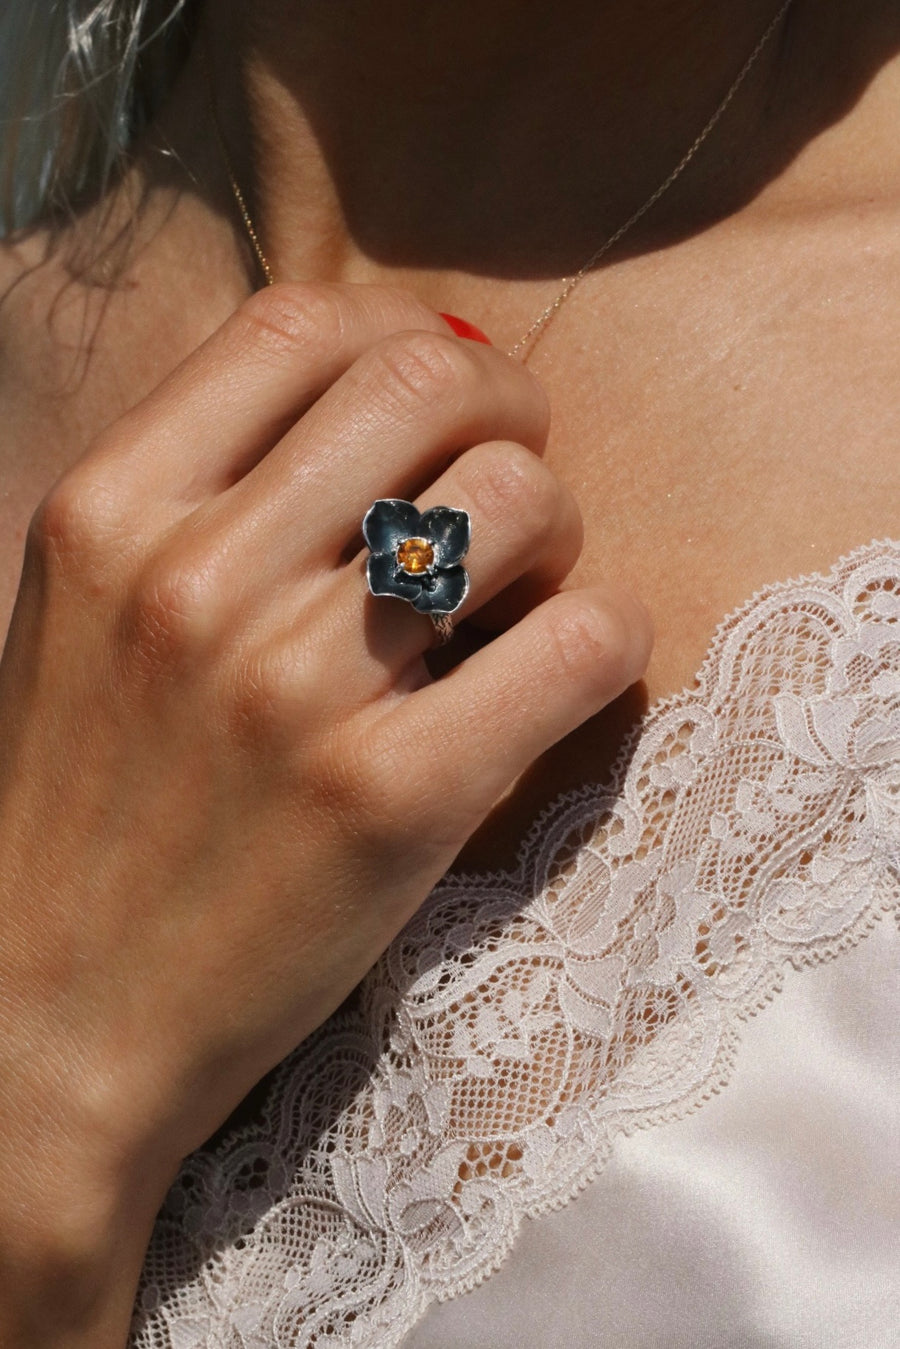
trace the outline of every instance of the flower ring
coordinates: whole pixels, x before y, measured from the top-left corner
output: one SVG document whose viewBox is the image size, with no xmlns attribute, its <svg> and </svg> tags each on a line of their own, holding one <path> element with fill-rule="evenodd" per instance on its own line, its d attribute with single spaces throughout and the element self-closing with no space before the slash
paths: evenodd
<svg viewBox="0 0 900 1349">
<path fill-rule="evenodd" d="M 447 641 L 452 634 L 450 615 L 461 606 L 469 590 L 469 576 L 460 563 L 470 544 L 470 518 L 467 512 L 438 505 L 421 514 L 411 502 L 395 499 L 382 499 L 374 502 L 363 520 L 362 531 L 371 554 L 367 562 L 368 587 L 373 595 L 389 595 L 407 600 L 420 612 L 429 616 L 441 641 Z"/>
</svg>

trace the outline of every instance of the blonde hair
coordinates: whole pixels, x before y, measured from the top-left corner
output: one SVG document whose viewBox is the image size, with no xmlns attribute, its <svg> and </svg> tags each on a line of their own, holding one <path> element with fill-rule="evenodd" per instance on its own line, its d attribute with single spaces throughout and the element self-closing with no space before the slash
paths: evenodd
<svg viewBox="0 0 900 1349">
<path fill-rule="evenodd" d="M 173 81 L 187 46 L 186 18 L 195 10 L 199 0 L 4 0 L 0 20 L 0 235 L 73 208 L 100 195 L 121 165 L 127 149 Z"/>
</svg>

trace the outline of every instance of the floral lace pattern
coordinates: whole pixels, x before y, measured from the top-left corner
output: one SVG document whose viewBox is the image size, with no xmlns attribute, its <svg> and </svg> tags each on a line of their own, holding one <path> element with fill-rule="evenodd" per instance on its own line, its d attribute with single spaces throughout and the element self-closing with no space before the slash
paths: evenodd
<svg viewBox="0 0 900 1349">
<path fill-rule="evenodd" d="M 683 1115 L 725 1084 L 742 1022 L 774 994 L 787 962 L 800 967 L 835 955 L 862 936 L 900 894 L 900 544 L 885 542 L 862 548 L 825 574 L 765 589 L 722 623 L 694 688 L 655 706 L 624 748 L 611 784 L 576 791 L 556 801 L 525 838 L 515 872 L 444 879 L 364 982 L 357 997 L 279 1067 L 255 1119 L 186 1161 L 157 1221 L 139 1289 L 131 1340 L 134 1349 L 279 1349 L 397 1345 L 432 1300 L 453 1296 L 487 1277 L 508 1254 L 523 1219 L 564 1203 L 601 1168 L 616 1135 Z"/>
</svg>

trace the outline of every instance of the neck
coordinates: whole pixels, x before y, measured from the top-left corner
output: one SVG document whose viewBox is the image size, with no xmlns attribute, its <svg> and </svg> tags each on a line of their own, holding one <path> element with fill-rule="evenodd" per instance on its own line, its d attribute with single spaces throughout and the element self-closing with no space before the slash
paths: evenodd
<svg viewBox="0 0 900 1349">
<path fill-rule="evenodd" d="M 253 5 L 221 0 L 204 12 L 201 39 L 161 128 L 236 235 L 248 282 L 259 283 L 212 127 L 207 88 L 212 83 L 224 141 L 275 277 L 410 282 L 423 298 L 447 308 L 446 274 L 533 282 L 543 298 L 548 280 L 574 273 L 666 178 L 722 99 L 779 7 L 779 0 L 573 0 L 363 0 L 257 0 Z M 875 27 L 897 36 L 894 0 L 867 0 L 868 17 L 848 19 L 840 3 L 796 1 L 718 127 L 677 184 L 615 256 L 676 240 L 737 209 L 777 175 L 807 141 L 850 106 L 874 65 L 864 49 Z M 530 287 L 522 315 L 535 310 Z"/>
<path fill-rule="evenodd" d="M 727 6 L 707 0 L 635 0 L 598 6 L 595 0 L 491 0 L 346 0 L 338 6 L 326 0 L 261 0 L 252 6 L 210 6 L 204 39 L 228 151 L 278 275 L 342 272 L 365 258 L 383 267 L 452 269 L 507 277 L 554 277 L 576 268 L 666 177 L 726 91 L 778 7 L 778 0 L 748 0 Z M 723 133 L 715 161 L 749 139 L 779 63 L 779 33 Z M 695 210 L 715 177 L 697 165 L 692 187 Z"/>
</svg>

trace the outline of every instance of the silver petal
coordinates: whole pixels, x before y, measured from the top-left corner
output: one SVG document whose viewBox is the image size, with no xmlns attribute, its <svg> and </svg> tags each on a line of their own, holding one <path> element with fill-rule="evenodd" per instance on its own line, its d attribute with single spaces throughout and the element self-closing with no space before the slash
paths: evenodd
<svg viewBox="0 0 900 1349">
<path fill-rule="evenodd" d="M 441 613 L 450 614 L 461 606 L 469 590 L 469 577 L 465 569 L 459 565 L 445 570 L 439 570 L 435 575 L 435 583 L 432 589 L 423 589 L 420 595 L 413 601 L 415 609 L 424 613 Z"/>
<path fill-rule="evenodd" d="M 398 597 L 413 602 L 418 598 L 421 590 L 421 582 L 405 574 L 398 568 L 393 555 L 384 553 L 373 553 L 367 560 L 367 581 L 372 595 L 388 595 Z"/>
<path fill-rule="evenodd" d="M 422 536 L 420 513 L 414 505 L 408 501 L 396 499 L 379 499 L 372 504 L 363 520 L 362 529 L 366 543 L 373 553 L 393 553 L 406 538 Z"/>
<path fill-rule="evenodd" d="M 445 506 L 436 506 L 421 514 L 420 526 L 424 536 L 432 543 L 435 551 L 435 562 L 438 567 L 445 568 L 459 563 L 465 555 L 470 545 L 471 525 L 470 517 L 466 511 Z"/>
</svg>

